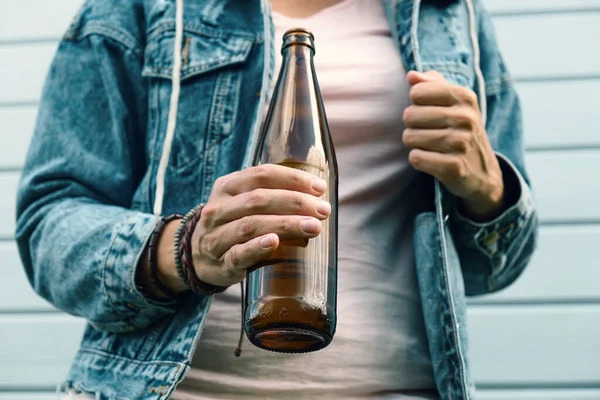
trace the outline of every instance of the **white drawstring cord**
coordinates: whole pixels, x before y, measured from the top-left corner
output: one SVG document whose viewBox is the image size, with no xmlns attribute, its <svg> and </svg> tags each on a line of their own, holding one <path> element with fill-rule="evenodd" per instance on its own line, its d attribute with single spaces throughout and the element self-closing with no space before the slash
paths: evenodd
<svg viewBox="0 0 600 400">
<path fill-rule="evenodd" d="M 173 55 L 172 87 L 166 135 L 164 140 L 162 152 L 156 177 L 156 187 L 154 207 L 154 215 L 161 216 L 162 212 L 165 187 L 165 177 L 168 166 L 174 136 L 176 127 L 181 83 L 181 66 L 182 62 L 181 58 L 183 35 L 183 18 L 184 0 L 176 0 L 176 27 L 174 48 Z"/>
<path fill-rule="evenodd" d="M 487 115 L 487 97 L 485 85 L 485 79 L 484 79 L 480 64 L 481 56 L 478 37 L 477 34 L 476 18 L 472 0 L 466 0 L 467 7 L 469 12 L 470 26 L 470 34 L 474 55 L 474 69 L 476 76 L 478 86 L 480 109 L 484 125 L 486 125 Z"/>
</svg>

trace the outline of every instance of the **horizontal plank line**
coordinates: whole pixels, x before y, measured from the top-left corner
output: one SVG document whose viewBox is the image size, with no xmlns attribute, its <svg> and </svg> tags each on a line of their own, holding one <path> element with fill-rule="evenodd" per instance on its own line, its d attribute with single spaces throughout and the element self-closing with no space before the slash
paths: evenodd
<svg viewBox="0 0 600 400">
<path fill-rule="evenodd" d="M 490 390 L 494 392 L 502 392 L 502 394 L 514 395 L 510 392 L 526 393 L 531 394 L 535 394 L 535 392 L 548 392 L 547 388 L 539 388 L 539 387 L 523 389 L 517 388 L 508 388 L 501 386 L 497 389 L 485 389 L 477 385 L 477 388 L 486 391 Z M 593 388 L 580 388 L 576 385 L 565 388 L 560 388 L 552 390 L 552 394 L 560 394 L 576 392 L 579 394 L 579 392 L 596 394 L 598 392 Z"/>
<path fill-rule="evenodd" d="M 600 220 L 596 219 L 591 220 L 559 220 L 561 221 L 555 220 L 543 220 L 540 222 L 540 226 L 545 227 L 558 227 L 567 226 L 571 227 L 574 226 L 578 226 L 585 227 L 593 225 L 600 225 Z M 535 181 L 533 190 L 535 195 Z"/>
<path fill-rule="evenodd" d="M 516 384 L 512 383 L 494 384 L 480 383 L 476 384 L 477 389 L 482 390 L 558 390 L 581 389 L 600 389 L 600 381 L 596 382 L 556 382 L 550 383 L 542 382 L 520 383 Z"/>
<path fill-rule="evenodd" d="M 64 312 L 54 309 L 50 309 L 52 308 L 48 309 L 0 309 L 0 317 L 7 316 L 28 316 L 37 315 L 44 316 L 56 314 L 62 316 L 69 315 Z"/>
<path fill-rule="evenodd" d="M 553 75 L 526 76 L 521 77 L 517 75 L 513 77 L 514 82 L 519 83 L 533 83 L 556 82 L 570 82 L 577 81 L 596 80 L 600 80 L 600 74 L 587 74 L 585 75 L 567 75 L 563 76 Z"/>
<path fill-rule="evenodd" d="M 0 173 L 19 173 L 22 169 L 20 166 L 0 166 Z"/>
<path fill-rule="evenodd" d="M 56 386 L 28 386 L 24 387 L 20 386 L 0 385 L 0 395 L 4 392 L 23 393 L 47 394 L 49 393 L 51 394 L 56 393 Z"/>
<path fill-rule="evenodd" d="M 486 308 L 509 307 L 514 307 L 518 308 L 523 306 L 542 307 L 572 306 L 585 307 L 596 307 L 600 306 L 600 297 L 595 298 L 581 299 L 572 298 L 558 299 L 522 299 L 503 299 L 491 300 L 493 299 L 484 300 L 484 298 L 468 298 L 468 306 L 471 308 Z"/>
<path fill-rule="evenodd" d="M 541 146 L 537 145 L 525 148 L 527 153 L 534 153 L 551 152 L 555 153 L 557 152 L 564 153 L 576 151 L 600 151 L 600 145 L 594 144 L 589 146 L 581 145 L 572 145 L 550 146 Z"/>
<path fill-rule="evenodd" d="M 0 40 L 0 47 L 5 46 L 23 45 L 42 44 L 46 44 L 50 43 L 55 44 L 61 39 L 57 37 L 30 37 L 28 38 L 20 38 L 8 39 Z"/>
<path fill-rule="evenodd" d="M 542 10 L 536 9 L 527 9 L 527 8 L 515 10 L 505 11 L 494 11 L 490 12 L 491 16 L 496 18 L 511 17 L 524 17 L 550 15 L 554 15 L 558 14 L 562 15 L 573 14 L 585 13 L 586 14 L 591 12 L 592 13 L 600 12 L 600 7 L 577 7 L 579 8 L 566 9 L 568 10 L 560 9 L 550 9 Z"/>
<path fill-rule="evenodd" d="M 32 100 L 30 101 L 25 101 L 5 102 L 0 102 L 0 108 L 11 108 L 30 107 L 36 107 L 39 103 L 40 102 L 36 100 Z"/>
</svg>

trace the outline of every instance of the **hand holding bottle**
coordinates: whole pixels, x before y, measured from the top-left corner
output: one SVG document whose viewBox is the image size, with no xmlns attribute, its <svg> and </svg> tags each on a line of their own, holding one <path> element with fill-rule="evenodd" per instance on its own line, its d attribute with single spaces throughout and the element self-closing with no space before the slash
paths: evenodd
<svg viewBox="0 0 600 400">
<path fill-rule="evenodd" d="M 326 191 L 326 182 L 305 171 L 272 164 L 266 164 L 240 171 L 219 178 L 215 183 L 210 197 L 202 212 L 200 221 L 196 227 L 193 237 L 193 248 L 194 264 L 199 278 L 208 283 L 219 286 L 230 286 L 243 280 L 246 276 L 247 269 L 255 265 L 258 261 L 267 257 L 277 249 L 280 241 L 287 240 L 308 239 L 318 236 L 322 229 L 320 221 L 327 218 L 331 210 L 330 204 L 318 198 Z"/>
</svg>

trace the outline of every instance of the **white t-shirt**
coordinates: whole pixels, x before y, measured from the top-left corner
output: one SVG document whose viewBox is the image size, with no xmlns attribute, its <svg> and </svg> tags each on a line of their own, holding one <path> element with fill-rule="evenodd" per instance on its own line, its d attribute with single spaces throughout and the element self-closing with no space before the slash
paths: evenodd
<svg viewBox="0 0 600 400">
<path fill-rule="evenodd" d="M 246 341 L 240 359 L 233 356 L 240 330 L 240 292 L 238 284 L 214 297 L 203 333 L 198 343 L 191 369 L 172 397 L 177 400 L 224 399 L 333 399 L 337 398 L 436 399 L 436 394 L 414 265 L 412 240 L 415 206 L 420 200 L 416 173 L 407 160 L 408 153 L 402 143 L 403 111 L 409 104 L 409 89 L 400 55 L 392 39 L 381 0 L 345 0 L 308 18 L 294 19 L 275 13 L 276 48 L 280 48 L 284 31 L 296 27 L 308 28 L 314 33 L 316 50 L 315 65 L 336 150 L 340 174 L 339 215 L 338 318 L 336 335 L 328 347 L 315 353 L 292 355 L 273 353 L 258 349 Z M 281 56 L 278 50 L 276 72 L 281 64 Z"/>
</svg>

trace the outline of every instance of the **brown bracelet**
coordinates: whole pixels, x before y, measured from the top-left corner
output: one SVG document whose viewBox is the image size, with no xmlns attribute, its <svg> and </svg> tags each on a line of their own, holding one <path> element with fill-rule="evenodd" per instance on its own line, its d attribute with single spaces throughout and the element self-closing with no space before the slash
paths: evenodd
<svg viewBox="0 0 600 400">
<path fill-rule="evenodd" d="M 205 295 L 211 295 L 225 291 L 227 287 L 218 286 L 207 283 L 201 280 L 196 273 L 193 262 L 192 251 L 192 236 L 196 226 L 200 220 L 202 210 L 205 205 L 199 205 L 193 209 L 183 217 L 179 228 L 175 236 L 175 262 L 179 276 L 184 283 L 194 292 Z"/>
<path fill-rule="evenodd" d="M 177 219 L 182 219 L 184 215 L 174 214 L 169 216 L 161 218 L 160 222 L 155 228 L 151 235 L 148 247 L 148 260 L 150 268 L 149 282 L 160 295 L 169 299 L 170 300 L 175 300 L 178 295 L 163 284 L 158 277 L 157 247 L 157 243 L 161 233 L 166 224 Z"/>
<path fill-rule="evenodd" d="M 136 271 L 135 282 L 136 288 L 145 298 L 157 301 L 172 301 L 176 300 L 177 295 L 164 285 L 158 277 L 157 248 L 158 239 L 165 225 L 172 220 L 184 218 L 182 215 L 172 215 L 167 217 L 162 217 L 158 224 L 154 228 L 150 236 L 147 247 L 148 253 L 147 259 L 149 266 L 149 273 L 146 281 L 146 285 L 142 285 L 139 281 L 144 281 L 142 269 L 138 267 Z M 151 288 L 153 290 L 147 290 Z"/>
</svg>

